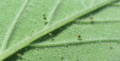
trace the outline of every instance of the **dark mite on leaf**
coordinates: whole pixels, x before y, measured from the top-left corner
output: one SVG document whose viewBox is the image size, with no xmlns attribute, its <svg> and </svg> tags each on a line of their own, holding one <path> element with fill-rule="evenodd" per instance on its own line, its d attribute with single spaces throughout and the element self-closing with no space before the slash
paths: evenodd
<svg viewBox="0 0 120 61">
<path fill-rule="evenodd" d="M 47 18 L 45 14 L 43 14 L 43 19 L 46 20 L 47 20 Z"/>
<path fill-rule="evenodd" d="M 61 57 L 61 60 L 65 59 L 63 58 L 65 57 Z"/>
<path fill-rule="evenodd" d="M 90 17 L 91 21 L 91 22 L 89 23 L 94 24 L 93 18 L 94 19 L 93 17 Z"/>
<path fill-rule="evenodd" d="M 81 35 L 79 35 L 77 36 L 78 40 L 81 40 Z"/>
<path fill-rule="evenodd" d="M 45 25 L 49 23 L 47 22 L 44 23 Z"/>
<path fill-rule="evenodd" d="M 79 61 L 79 59 L 76 60 Z"/>
<path fill-rule="evenodd" d="M 78 38 L 81 38 L 80 34 L 79 36 L 78 34 Z"/>
<path fill-rule="evenodd" d="M 113 47 L 110 47 L 110 49 L 113 49 Z"/>
</svg>

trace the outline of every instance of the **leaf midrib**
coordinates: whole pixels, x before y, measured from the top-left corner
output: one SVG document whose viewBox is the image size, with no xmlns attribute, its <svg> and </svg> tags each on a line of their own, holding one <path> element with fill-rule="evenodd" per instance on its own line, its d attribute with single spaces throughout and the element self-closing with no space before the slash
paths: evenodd
<svg viewBox="0 0 120 61">
<path fill-rule="evenodd" d="M 41 37 L 49 33 L 50 32 L 55 30 L 60 27 L 65 25 L 66 24 L 71 22 L 75 20 L 73 19 L 75 19 L 82 16 L 88 14 L 86 13 L 90 13 L 90 12 L 102 7 L 106 5 L 115 1 L 117 0 L 109 0 L 111 1 L 106 1 L 105 3 L 105 1 L 99 4 L 93 8 L 91 7 L 92 8 L 87 8 L 87 9 L 80 12 L 78 12 L 74 14 L 71 16 L 69 17 L 71 18 L 66 18 L 61 21 L 60 21 L 56 23 L 52 26 L 51 27 L 39 32 L 38 31 L 38 35 L 36 32 L 33 36 L 27 38 L 24 40 L 23 40 L 15 45 L 9 48 L 1 54 L 0 55 L 0 60 L 2 60 L 6 58 L 14 53 L 19 50 L 23 48 L 24 47 L 25 47 L 40 37 Z M 86 11 L 86 12 L 85 13 L 85 11 Z M 54 27 L 55 26 L 57 27 Z"/>
</svg>

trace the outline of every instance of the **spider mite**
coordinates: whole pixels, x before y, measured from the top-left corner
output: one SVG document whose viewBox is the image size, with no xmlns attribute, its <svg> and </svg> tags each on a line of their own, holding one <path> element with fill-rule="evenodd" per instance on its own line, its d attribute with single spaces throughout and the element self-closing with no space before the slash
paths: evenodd
<svg viewBox="0 0 120 61">
<path fill-rule="evenodd" d="M 47 22 L 44 23 L 45 25 L 49 23 Z"/>
<path fill-rule="evenodd" d="M 90 17 L 91 21 L 91 22 L 89 23 L 94 24 L 93 18 L 94 19 L 93 17 Z"/>
<path fill-rule="evenodd" d="M 81 39 L 81 35 L 77 35 L 77 37 L 80 41 Z"/>
<path fill-rule="evenodd" d="M 81 38 L 81 36 L 79 35 L 76 37 Z"/>
<path fill-rule="evenodd" d="M 47 18 L 45 14 L 43 14 L 43 19 L 46 20 L 47 20 Z"/>
</svg>

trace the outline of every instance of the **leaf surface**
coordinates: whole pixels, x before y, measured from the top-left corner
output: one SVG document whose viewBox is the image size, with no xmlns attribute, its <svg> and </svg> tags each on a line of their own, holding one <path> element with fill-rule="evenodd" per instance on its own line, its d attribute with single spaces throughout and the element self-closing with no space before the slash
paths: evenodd
<svg viewBox="0 0 120 61">
<path fill-rule="evenodd" d="M 76 42 L 74 43 L 80 42 L 78 43 L 83 42 L 87 42 L 97 40 L 95 41 L 108 40 L 120 40 L 120 34 L 119 30 L 120 31 L 119 27 L 120 23 L 120 11 L 119 13 L 120 7 L 118 7 L 113 5 L 111 6 L 112 5 L 108 6 L 93 13 L 89 14 L 90 15 L 84 18 L 77 19 L 74 23 L 66 25 L 65 27 L 58 29 L 59 30 L 52 33 L 46 37 L 41 39 L 37 41 L 33 44 L 32 45 L 32 46 L 36 46 L 36 48 L 38 44 L 38 47 L 43 46 L 41 45 L 46 46 L 44 45 L 48 46 L 52 45 L 53 46 L 58 44 L 58 46 L 60 42 L 60 44 L 64 43 L 62 44 L 69 43 L 67 44 L 72 43 Z M 45 39 L 48 40 L 41 43 L 42 39 L 43 40 Z"/>
<path fill-rule="evenodd" d="M 6 7 L 2 6 L 1 7 L 2 10 L 3 8 L 5 9 L 0 11 L 4 14 L 1 14 L 2 17 L 8 17 L 8 19 L 1 19 L 1 22 L 2 24 L 0 28 L 3 29 L 0 32 L 2 33 L 1 36 L 1 42 L 4 42 L 1 45 L 0 60 L 2 60 L 6 58 L 14 53 L 19 50 L 27 46 L 34 41 L 39 38 L 49 33 L 50 32 L 55 30 L 66 24 L 71 22 L 75 19 L 91 12 L 106 5 L 115 1 L 117 0 L 107 0 L 101 1 L 103 0 L 97 0 L 95 4 L 94 5 L 90 5 L 90 3 L 91 1 L 94 2 L 94 0 L 88 1 L 89 0 L 84 0 L 84 2 L 80 0 L 74 0 L 76 1 L 70 0 L 53 0 L 47 1 L 43 0 L 37 1 L 39 0 L 23 0 L 19 1 L 15 0 L 10 1 L 9 5 L 7 4 L 8 0 L 4 0 L 6 1 L 0 2 L 2 3 L 0 4 L 7 5 Z M 7 6 L 10 6 L 11 11 L 9 10 L 8 10 Z M 86 6 L 86 4 L 87 4 L 91 6 Z M 6 13 L 9 15 L 4 15 Z M 12 5 L 15 4 L 17 5 Z M 47 25 L 45 24 L 48 23 Z M 69 5 L 70 3 L 71 5 Z M 72 5 L 72 7 L 70 6 Z M 46 21 L 47 19 L 47 23 Z M 81 4 L 82 3 L 84 4 Z M 12 9 L 13 8 L 15 9 Z"/>
<path fill-rule="evenodd" d="M 119 27 L 120 23 L 119 21 L 120 19 L 119 15 L 120 15 L 119 9 L 120 11 L 120 7 L 119 7 L 115 5 L 111 5 L 99 10 L 94 13 L 89 14 L 89 16 L 87 16 L 81 19 L 81 18 L 76 20 L 74 23 L 70 24 L 67 25 L 50 34 L 39 40 L 33 44 L 29 47 L 22 50 L 22 54 L 21 52 L 16 53 L 12 58 L 9 59 L 16 61 L 52 61 L 88 61 L 113 61 L 120 60 L 119 57 L 120 57 L 119 53 L 120 47 L 119 48 L 120 38 L 119 40 L 120 34 L 119 30 L 120 31 Z M 14 60 L 16 56 L 17 58 L 18 59 Z M 42 41 L 43 39 L 43 42 L 39 42 Z"/>
</svg>

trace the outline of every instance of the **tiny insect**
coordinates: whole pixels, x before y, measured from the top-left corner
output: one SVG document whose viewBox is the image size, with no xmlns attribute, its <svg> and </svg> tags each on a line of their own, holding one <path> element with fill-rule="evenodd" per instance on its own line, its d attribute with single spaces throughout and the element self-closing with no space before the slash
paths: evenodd
<svg viewBox="0 0 120 61">
<path fill-rule="evenodd" d="M 46 20 L 47 20 L 47 18 L 45 14 L 43 14 L 43 19 Z"/>
<path fill-rule="evenodd" d="M 90 17 L 91 21 L 91 22 L 89 23 L 94 24 L 93 18 L 94 19 L 93 17 Z"/>
<path fill-rule="evenodd" d="M 79 60 L 80 59 L 76 60 L 79 61 Z"/>
<path fill-rule="evenodd" d="M 64 47 L 69 48 L 69 46 L 67 45 Z"/>
<path fill-rule="evenodd" d="M 44 23 L 45 25 L 49 23 L 47 22 Z"/>
<path fill-rule="evenodd" d="M 61 60 L 65 59 L 63 58 L 65 57 L 61 57 Z"/>
<path fill-rule="evenodd" d="M 78 38 L 81 38 L 80 34 L 79 36 L 78 34 Z"/>
<path fill-rule="evenodd" d="M 79 35 L 77 36 L 80 41 L 81 39 L 81 35 Z"/>
<path fill-rule="evenodd" d="M 110 49 L 113 49 L 113 47 L 110 47 Z"/>
</svg>

